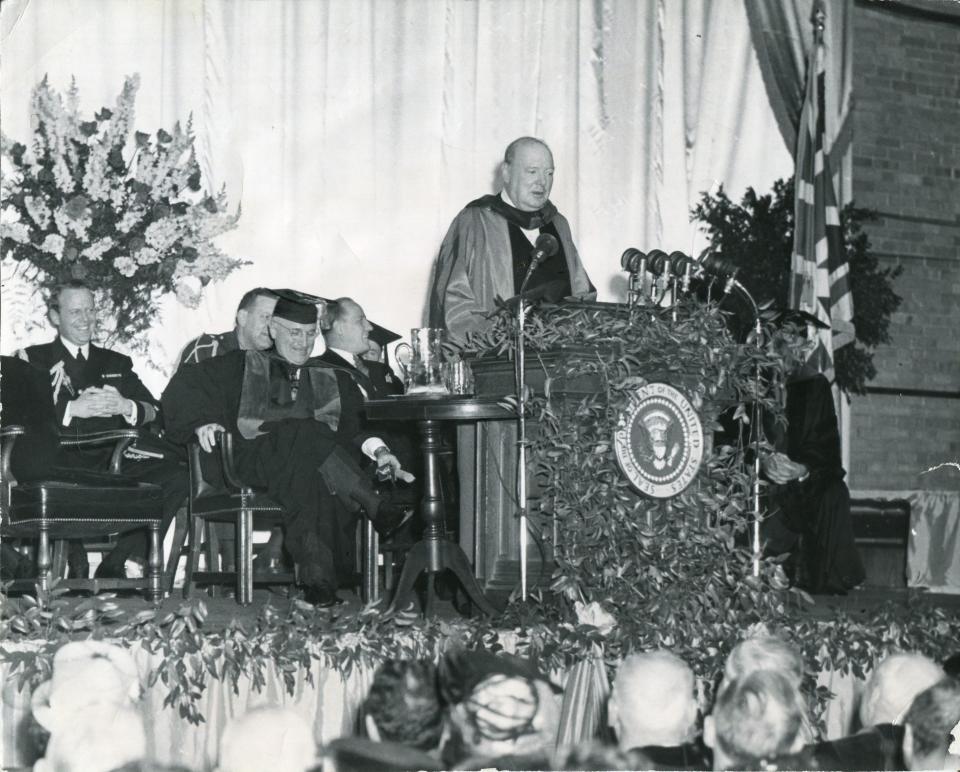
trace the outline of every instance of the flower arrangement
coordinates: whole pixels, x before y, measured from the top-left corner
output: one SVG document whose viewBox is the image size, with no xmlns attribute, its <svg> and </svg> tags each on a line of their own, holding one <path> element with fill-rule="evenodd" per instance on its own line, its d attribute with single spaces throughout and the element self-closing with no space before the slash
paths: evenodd
<svg viewBox="0 0 960 772">
<path fill-rule="evenodd" d="M 87 121 L 79 114 L 77 86 L 73 82 L 65 98 L 50 87 L 46 77 L 34 88 L 31 109 L 34 127 L 31 148 L 2 136 L 1 146 L 4 168 L 0 214 L 0 249 L 33 284 L 46 291 L 66 279 L 83 279 L 97 290 L 101 317 L 111 325 L 99 335 L 110 343 L 134 344 L 155 323 L 158 301 L 171 291 L 184 306 L 197 307 L 206 283 L 224 278 L 244 263 L 227 255 L 212 242 L 215 237 L 235 227 L 240 213 L 228 214 L 225 190 L 215 195 L 203 193 L 190 122 L 184 131 L 178 122 L 169 133 L 162 128 L 153 135 L 133 130 L 135 97 L 139 86 L 139 75 L 127 77 L 113 110 L 104 107 Z"/>
</svg>

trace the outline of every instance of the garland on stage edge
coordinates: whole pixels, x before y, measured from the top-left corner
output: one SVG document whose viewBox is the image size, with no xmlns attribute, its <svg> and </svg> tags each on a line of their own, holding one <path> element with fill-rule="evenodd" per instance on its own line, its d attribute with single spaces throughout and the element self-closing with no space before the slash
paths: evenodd
<svg viewBox="0 0 960 772">
<path fill-rule="evenodd" d="M 69 279 L 85 280 L 96 290 L 101 319 L 109 319 L 112 326 L 97 336 L 107 344 L 124 343 L 144 347 L 144 334 L 156 323 L 158 304 L 163 294 L 173 292 L 184 306 L 197 307 L 206 283 L 222 280 L 244 263 L 225 254 L 212 239 L 236 226 L 239 216 L 228 213 L 225 190 L 214 196 L 203 191 L 190 123 L 184 131 L 177 122 L 170 133 L 161 128 L 155 135 L 134 131 L 134 104 L 140 76 L 128 76 L 113 109 L 103 108 L 87 121 L 79 113 L 79 93 L 74 82 L 65 98 L 51 88 L 46 77 L 34 88 L 31 105 L 33 132 L 31 147 L 0 136 L 3 164 L 0 233 L 4 261 L 10 259 L 28 282 L 46 291 Z"/>
<path fill-rule="evenodd" d="M 293 695 L 298 673 L 317 660 L 344 674 L 389 658 L 433 656 L 450 644 L 512 651 L 533 658 L 544 671 L 562 671 L 601 652 L 612 676 L 621 657 L 628 651 L 666 647 L 692 664 L 708 696 L 733 645 L 762 625 L 795 643 L 806 656 L 808 697 L 820 716 L 830 693 L 816 686 L 816 675 L 824 669 L 861 676 L 891 649 L 918 651 L 940 660 L 953 653 L 960 638 L 960 617 L 920 603 L 853 616 L 830 610 L 807 614 L 808 597 L 788 589 L 780 565 L 764 560 L 760 578 L 753 579 L 742 533 L 747 521 L 750 477 L 737 447 L 717 448 L 709 453 L 694 484 L 672 502 L 669 511 L 654 506 L 652 528 L 646 526 L 648 502 L 635 494 L 618 472 L 611 447 L 612 425 L 633 390 L 655 376 L 684 390 L 702 415 L 707 432 L 724 409 L 746 421 L 755 365 L 773 369 L 759 396 L 768 410 L 779 411 L 783 366 L 793 355 L 788 341 L 766 329 L 762 345 L 735 343 L 726 333 L 722 314 L 714 307 L 691 303 L 679 310 L 676 324 L 667 311 L 601 310 L 588 305 L 557 308 L 533 317 L 530 328 L 531 347 L 544 352 L 560 344 L 595 346 L 594 354 L 575 353 L 531 406 L 541 425 L 534 449 L 541 489 L 540 527 L 546 538 L 555 519 L 558 527 L 557 565 L 550 590 L 536 589 L 527 603 L 512 602 L 498 619 L 424 620 L 409 612 L 386 620 L 375 607 L 347 616 L 294 601 L 287 613 L 268 605 L 250 626 L 233 622 L 221 633 L 205 628 L 206 610 L 201 600 L 188 601 L 166 614 L 150 609 L 126 616 L 109 595 L 98 595 L 73 606 L 56 586 L 47 598 L 0 598 L 0 651 L 21 686 L 34 686 L 49 678 L 53 654 L 67 639 L 104 638 L 149 650 L 156 657 L 149 681 L 166 689 L 166 703 L 195 723 L 203 720 L 199 702 L 210 681 L 250 678 L 255 690 L 263 687 L 268 667 L 276 669 Z M 487 354 L 510 349 L 510 325 L 506 318 L 473 344 Z M 561 401 L 571 376 L 597 374 L 605 385 L 599 393 Z M 37 649 L 18 646 L 26 640 L 40 643 Z"/>
<path fill-rule="evenodd" d="M 113 594 L 100 594 L 75 605 L 62 597 L 66 590 L 53 589 L 43 605 L 30 596 L 12 600 L 0 594 L 0 655 L 18 689 L 34 688 L 51 677 L 54 652 L 67 641 L 82 639 L 108 640 L 130 648 L 142 647 L 156 656 L 147 679 L 150 687 L 160 684 L 167 691 L 163 702 L 195 725 L 205 720 L 198 703 L 210 681 L 230 681 L 235 689 L 241 677 L 249 678 L 255 692 L 264 688 L 268 668 L 280 675 L 289 694 L 294 695 L 299 671 L 308 672 L 314 659 L 348 676 L 356 666 L 373 667 L 386 659 L 432 657 L 451 644 L 494 651 L 507 650 L 534 659 L 545 672 L 559 672 L 591 657 L 601 646 L 611 675 L 623 646 L 622 636 L 589 614 L 559 623 L 546 623 L 543 608 L 514 606 L 492 625 L 488 620 L 423 620 L 410 612 L 386 621 L 374 607 L 346 616 L 295 601 L 286 614 L 267 604 L 248 627 L 233 621 L 222 633 L 205 630 L 207 611 L 202 599 L 188 600 L 166 614 L 152 608 L 129 614 L 117 607 Z M 828 618 L 795 617 L 779 630 L 803 649 L 814 675 L 824 668 L 861 677 L 891 649 L 919 651 L 940 660 L 953 651 L 960 636 L 960 618 L 917 603 L 905 609 L 889 606 L 863 620 L 837 613 Z M 821 712 L 831 694 L 810 686 L 814 706 Z M 736 630 L 725 648 L 729 648 L 749 631 L 745 628 Z"/>
</svg>

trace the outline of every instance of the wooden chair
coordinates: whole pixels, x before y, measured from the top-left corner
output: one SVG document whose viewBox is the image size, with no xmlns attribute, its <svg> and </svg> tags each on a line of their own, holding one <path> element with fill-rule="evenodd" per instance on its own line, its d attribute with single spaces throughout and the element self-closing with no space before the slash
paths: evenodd
<svg viewBox="0 0 960 772">
<path fill-rule="evenodd" d="M 293 584 L 296 580 L 296 573 L 253 573 L 253 531 L 270 528 L 282 522 L 283 508 L 264 491 L 244 484 L 237 475 L 233 455 L 233 436 L 229 431 L 218 435 L 216 462 L 204 470 L 202 463 L 203 452 L 198 443 L 192 442 L 188 447 L 190 479 L 187 532 L 190 543 L 184 548 L 183 538 L 175 539 L 170 564 L 174 565 L 185 549 L 188 555 L 183 593 L 185 598 L 192 596 L 194 585 L 235 585 L 237 603 L 248 606 L 253 600 L 253 585 Z M 199 571 L 199 557 L 206 543 L 205 532 L 212 523 L 232 524 L 234 530 L 236 570 L 213 570 Z M 361 596 L 364 602 L 379 598 L 377 533 L 366 518 L 361 518 L 358 534 L 361 559 Z"/>
<path fill-rule="evenodd" d="M 61 437 L 60 443 L 63 448 L 114 445 L 108 471 L 54 468 L 43 478 L 19 483 L 12 474 L 10 462 L 17 438 L 27 433 L 23 426 L 10 425 L 0 428 L 0 480 L 0 534 L 5 538 L 37 539 L 37 562 L 38 582 L 43 593 L 49 590 L 53 579 L 51 541 L 117 534 L 144 527 L 150 529 L 150 549 L 146 577 L 130 579 L 94 579 L 80 578 L 60 580 L 59 587 L 97 591 L 127 588 L 146 588 L 147 599 L 159 603 L 162 552 L 159 529 L 162 519 L 163 492 L 159 485 L 133 481 L 121 476 L 122 453 L 139 435 L 133 428 Z M 33 580 L 17 580 L 12 589 L 27 589 L 33 585 Z"/>
</svg>

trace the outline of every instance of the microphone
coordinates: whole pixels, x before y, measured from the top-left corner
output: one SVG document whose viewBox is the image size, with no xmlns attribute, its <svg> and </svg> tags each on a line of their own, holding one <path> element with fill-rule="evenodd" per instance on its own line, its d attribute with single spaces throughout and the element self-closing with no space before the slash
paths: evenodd
<svg viewBox="0 0 960 772">
<path fill-rule="evenodd" d="M 520 292 L 523 292 L 528 282 L 538 265 L 544 260 L 558 253 L 559 248 L 559 244 L 556 238 L 548 233 L 541 233 L 538 237 L 534 245 L 534 250 L 531 256 L 531 261 L 521 285 Z"/>
<path fill-rule="evenodd" d="M 679 251 L 676 251 L 670 254 L 671 267 L 673 275 L 681 281 L 682 290 L 686 293 L 689 289 L 693 261 L 691 257 Z"/>
<path fill-rule="evenodd" d="M 661 276 L 665 270 L 669 272 L 669 256 L 663 251 L 658 249 L 654 249 L 647 254 L 648 266 L 651 273 L 657 276 Z"/>
<path fill-rule="evenodd" d="M 722 281 L 724 285 L 723 291 L 726 296 L 736 286 L 742 286 L 736 279 L 738 267 L 733 264 L 708 248 L 701 256 L 698 262 L 703 275 Z"/>
</svg>

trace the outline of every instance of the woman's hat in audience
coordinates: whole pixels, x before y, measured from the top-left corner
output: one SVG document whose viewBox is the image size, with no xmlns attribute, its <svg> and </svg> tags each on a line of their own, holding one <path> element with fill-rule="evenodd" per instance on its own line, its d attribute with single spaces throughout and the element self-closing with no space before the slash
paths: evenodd
<svg viewBox="0 0 960 772">
<path fill-rule="evenodd" d="M 293 289 L 274 289 L 273 292 L 279 297 L 272 316 L 299 324 L 315 324 L 318 317 L 318 305 L 330 302 L 321 297 Z"/>
<path fill-rule="evenodd" d="M 553 683 L 548 677 L 540 672 L 533 663 L 528 660 L 508 654 L 496 654 L 482 650 L 451 649 L 445 653 L 438 666 L 438 677 L 441 696 L 449 704 L 456 704 L 469 697 L 477 685 L 489 677 L 495 675 L 524 678 L 533 681 L 541 681 L 547 684 L 554 693 L 562 693 L 562 688 Z"/>
<path fill-rule="evenodd" d="M 830 325 L 826 323 L 814 315 L 802 310 L 770 305 L 766 308 L 761 305 L 760 312 L 760 318 L 780 329 L 788 324 L 803 328 L 810 325 L 818 329 L 830 329 Z"/>
</svg>

